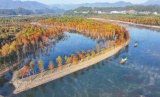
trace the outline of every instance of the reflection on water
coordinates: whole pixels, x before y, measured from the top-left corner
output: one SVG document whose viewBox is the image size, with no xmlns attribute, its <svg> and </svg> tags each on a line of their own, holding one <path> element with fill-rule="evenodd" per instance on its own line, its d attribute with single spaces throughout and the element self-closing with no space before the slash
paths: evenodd
<svg viewBox="0 0 160 97">
<path fill-rule="evenodd" d="M 160 64 L 160 54 L 159 50 L 160 48 L 159 41 L 160 33 L 151 30 L 133 27 L 129 27 L 131 39 L 131 43 L 113 56 L 102 61 L 98 63 L 84 69 L 73 73 L 69 75 L 64 77 L 45 84 L 14 96 L 12 93 L 14 89 L 12 85 L 7 82 L 11 78 L 11 74 L 14 70 L 8 73 L 0 79 L 0 95 L 8 96 L 29 97 L 139 97 L 140 95 L 144 95 L 147 97 L 160 97 Z M 28 64 L 31 60 L 38 62 L 39 59 L 43 60 L 45 64 L 45 69 L 48 69 L 49 59 L 53 59 L 54 64 L 57 64 L 55 58 L 60 55 L 62 56 L 64 55 L 69 56 L 71 52 L 74 55 L 76 50 L 80 51 L 95 47 L 99 41 L 86 35 L 80 35 L 73 33 L 75 32 L 69 33 L 65 32 L 65 37 L 60 42 L 52 41 L 52 44 L 48 45 L 47 49 L 40 50 L 32 55 L 28 56 L 22 65 L 16 68 L 21 68 L 24 64 Z M 127 56 L 128 60 L 125 64 L 121 65 L 119 62 L 123 56 Z M 136 40 L 142 42 L 134 49 L 133 45 Z M 103 40 L 99 43 L 103 44 Z M 38 72 L 38 69 L 34 70 Z M 148 35 L 149 32 L 149 37 Z"/>
</svg>

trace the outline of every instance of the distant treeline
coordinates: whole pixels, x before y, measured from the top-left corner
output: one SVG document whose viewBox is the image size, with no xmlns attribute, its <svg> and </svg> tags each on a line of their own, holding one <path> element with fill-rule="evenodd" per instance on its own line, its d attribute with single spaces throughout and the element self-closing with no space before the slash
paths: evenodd
<svg viewBox="0 0 160 97">
<path fill-rule="evenodd" d="M 127 10 L 125 11 L 134 10 L 138 12 L 143 12 L 147 11 L 160 13 L 160 5 L 150 5 L 146 6 L 140 5 L 133 5 L 135 6 L 120 7 L 94 7 L 96 8 L 88 7 L 80 7 L 73 10 L 69 10 L 64 13 L 66 15 L 75 15 L 75 11 L 80 12 L 85 11 L 89 11 L 88 14 L 94 14 L 94 11 L 101 11 L 105 12 L 118 11 L 122 11 Z M 78 16 L 78 13 L 77 14 Z"/>
<path fill-rule="evenodd" d="M 160 17 L 158 16 L 141 16 L 127 15 L 105 15 L 103 16 L 93 16 L 95 17 L 109 19 L 118 20 L 128 22 L 137 23 L 135 24 L 140 24 L 151 25 L 160 26 Z"/>
<path fill-rule="evenodd" d="M 0 14 L 1 16 L 10 15 L 25 15 L 38 14 L 57 14 L 62 13 L 65 11 L 61 9 L 46 9 L 32 10 L 28 10 L 21 8 L 17 8 L 19 9 L 0 9 Z"/>
</svg>

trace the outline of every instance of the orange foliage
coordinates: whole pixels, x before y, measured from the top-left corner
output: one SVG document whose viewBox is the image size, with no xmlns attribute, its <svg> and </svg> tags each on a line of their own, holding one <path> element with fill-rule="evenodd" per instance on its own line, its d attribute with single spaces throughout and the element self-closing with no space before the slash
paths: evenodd
<svg viewBox="0 0 160 97">
<path fill-rule="evenodd" d="M 74 56 L 72 61 L 73 61 L 74 64 L 77 64 L 78 62 L 78 58 L 75 56 Z"/>
<path fill-rule="evenodd" d="M 29 67 L 24 65 L 22 73 L 22 76 L 27 75 L 28 77 L 28 73 L 30 69 Z"/>
<path fill-rule="evenodd" d="M 82 53 L 79 57 L 82 59 L 85 58 L 85 57 Z"/>
</svg>

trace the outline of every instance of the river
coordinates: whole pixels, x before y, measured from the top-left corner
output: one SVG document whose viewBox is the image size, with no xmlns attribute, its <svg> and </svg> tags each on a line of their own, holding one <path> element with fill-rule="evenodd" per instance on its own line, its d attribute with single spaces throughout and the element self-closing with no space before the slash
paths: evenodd
<svg viewBox="0 0 160 97">
<path fill-rule="evenodd" d="M 9 81 L 12 77 L 11 72 L 15 71 L 13 70 L 9 72 L 4 76 L 0 79 L 0 95 L 11 97 L 11 96 L 18 97 L 140 97 L 140 95 L 144 95 L 147 97 L 160 97 L 160 64 L 160 44 L 159 46 L 160 40 L 160 33 L 158 29 L 156 30 L 139 27 L 128 25 L 128 29 L 130 32 L 131 41 L 129 45 L 123 49 L 113 56 L 94 65 L 88 68 L 79 71 L 64 77 L 51 82 L 45 84 L 22 93 L 15 95 L 13 94 L 14 86 L 11 84 L 9 84 Z M 44 49 L 36 52 L 36 53 L 31 55 L 27 58 L 26 58 L 24 63 L 16 68 L 21 68 L 25 64 L 27 64 L 29 59 L 32 59 L 33 61 L 37 61 L 40 59 L 44 61 L 45 65 L 45 69 L 47 69 L 49 60 L 52 59 L 55 64 L 57 64 L 55 58 L 59 56 L 65 55 L 69 56 L 71 53 L 75 53 L 76 50 L 80 51 L 95 47 L 99 41 L 83 35 L 73 33 L 65 32 L 63 39 L 60 39 L 60 41 L 52 40 L 53 44 L 47 46 L 50 49 L 46 50 Z M 121 65 L 119 62 L 123 56 L 127 56 L 128 60 L 125 64 Z M 139 45 L 137 47 L 133 47 L 135 41 L 139 41 Z M 102 44 L 102 42 L 99 43 Z M 128 24 L 123 24 L 126 25 Z"/>
</svg>

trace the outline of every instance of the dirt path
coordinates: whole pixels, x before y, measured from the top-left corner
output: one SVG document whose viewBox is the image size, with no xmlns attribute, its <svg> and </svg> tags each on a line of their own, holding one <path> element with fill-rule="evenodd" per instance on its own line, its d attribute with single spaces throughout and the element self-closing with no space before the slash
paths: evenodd
<svg viewBox="0 0 160 97">
<path fill-rule="evenodd" d="M 122 45 L 112 49 L 113 50 L 107 50 L 103 52 L 99 53 L 101 54 L 96 54 L 95 56 L 90 58 L 90 59 L 85 58 L 83 61 L 84 62 L 80 61 L 76 64 L 77 65 L 71 64 L 69 67 L 69 64 L 63 65 L 63 67 L 59 67 L 54 70 L 52 74 L 50 70 L 47 70 L 42 73 L 43 77 L 42 79 L 41 77 L 41 73 L 33 75 L 32 76 L 21 79 L 14 79 L 14 81 L 12 82 L 15 87 L 15 89 L 13 93 L 16 94 L 20 93 L 21 92 L 26 91 L 35 87 L 39 86 L 43 84 L 57 79 L 70 74 L 85 68 L 93 65 L 111 56 L 115 54 L 124 47 L 130 43 L 130 40 L 127 41 L 127 42 Z M 15 77 L 14 76 L 16 75 L 15 73 L 13 77 L 13 78 L 17 78 Z M 32 80 L 30 83 L 30 78 L 32 78 Z"/>
</svg>

